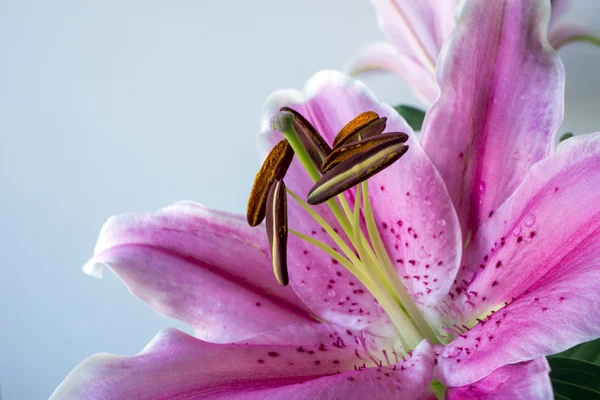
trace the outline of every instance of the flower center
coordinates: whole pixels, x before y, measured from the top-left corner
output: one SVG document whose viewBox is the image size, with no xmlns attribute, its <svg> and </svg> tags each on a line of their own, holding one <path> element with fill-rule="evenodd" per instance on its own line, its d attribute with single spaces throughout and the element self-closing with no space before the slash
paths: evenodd
<svg viewBox="0 0 600 400">
<path fill-rule="evenodd" d="M 371 293 L 393 322 L 405 352 L 414 349 L 424 337 L 432 343 L 439 343 L 435 334 L 413 302 L 400 280 L 386 251 L 376 224 L 369 198 L 368 179 L 398 160 L 409 148 L 404 144 L 409 137 L 404 133 L 384 133 L 386 120 L 373 112 L 363 113 L 348 123 L 335 137 L 333 150 L 310 123 L 298 112 L 286 107 L 272 119 L 272 127 L 283 134 L 285 139 L 278 143 L 267 157 L 256 178 L 248 206 L 248 220 L 252 226 L 258 225 L 265 215 L 275 276 L 282 285 L 287 285 L 287 264 L 285 248 L 289 233 L 320 249 L 334 259 L 356 277 Z M 320 241 L 287 227 L 287 214 L 286 192 L 319 224 L 336 245 L 339 251 Z M 309 194 L 306 201 L 285 186 L 282 181 L 294 154 L 315 183 Z M 326 203 L 340 225 L 347 241 L 311 206 Z M 342 192 L 356 187 L 354 207 L 350 207 Z M 365 232 L 361 224 L 361 214 L 364 219 Z"/>
</svg>

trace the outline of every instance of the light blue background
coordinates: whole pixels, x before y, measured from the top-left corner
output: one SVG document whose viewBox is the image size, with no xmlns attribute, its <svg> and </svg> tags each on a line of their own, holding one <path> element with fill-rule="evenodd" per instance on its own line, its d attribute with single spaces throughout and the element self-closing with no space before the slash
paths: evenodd
<svg viewBox="0 0 600 400">
<path fill-rule="evenodd" d="M 107 217 L 120 212 L 153 210 L 181 199 L 196 200 L 210 207 L 242 212 L 258 165 L 255 142 L 262 103 L 271 91 L 284 87 L 299 87 L 317 69 L 342 67 L 362 44 L 384 38 L 378 29 L 368 1 L 320 0 L 284 1 L 86 0 L 58 1 L 6 0 L 0 1 L 0 310 L 0 382 L 4 399 L 45 399 L 77 363 L 94 352 L 135 354 L 165 325 L 182 325 L 155 315 L 145 304 L 129 295 L 124 286 L 109 272 L 103 281 L 87 277 L 79 269 L 92 252 L 99 229 Z M 600 50 L 581 44 L 562 51 L 568 72 L 566 121 L 563 128 L 581 133 L 600 129 L 599 94 Z M 367 79 L 379 97 L 392 103 L 416 101 L 399 78 L 387 76 Z M 578 0 L 574 14 L 600 27 L 599 5 L 596 0 Z"/>
</svg>

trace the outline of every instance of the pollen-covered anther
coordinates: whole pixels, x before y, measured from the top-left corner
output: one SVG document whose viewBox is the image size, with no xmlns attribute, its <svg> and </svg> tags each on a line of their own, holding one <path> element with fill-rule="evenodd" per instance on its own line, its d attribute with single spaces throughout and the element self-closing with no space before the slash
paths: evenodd
<svg viewBox="0 0 600 400">
<path fill-rule="evenodd" d="M 265 211 L 268 193 L 275 180 L 283 179 L 290 165 L 294 155 L 292 148 L 285 139 L 275 145 L 264 161 L 259 171 L 256 175 L 247 206 L 247 220 L 250 226 L 256 226 L 260 224 L 265 217 Z"/>
<path fill-rule="evenodd" d="M 289 112 L 293 114 L 292 125 L 294 130 L 316 167 L 320 170 L 323 161 L 328 157 L 331 152 L 331 148 L 325 140 L 308 120 L 298 112 L 288 107 L 282 107 L 280 111 L 283 112 Z M 284 130 L 276 129 L 282 132 Z"/>
<path fill-rule="evenodd" d="M 372 140 L 378 140 L 378 138 L 372 138 L 363 142 L 355 152 L 353 156 L 346 159 L 329 170 L 314 186 L 309 193 L 307 202 L 312 205 L 319 204 L 328 200 L 377 174 L 395 162 L 408 150 L 408 146 L 403 143 L 406 141 L 404 135 L 396 135 L 396 137 L 391 139 L 378 142 L 376 145 L 370 146 L 367 144 Z"/>
<path fill-rule="evenodd" d="M 378 114 L 372 111 L 368 111 L 362 113 L 353 119 L 342 128 L 335 138 L 333 144 L 334 149 L 352 141 L 364 139 L 381 134 L 385 130 L 387 118 L 386 117 L 380 118 Z"/>
<path fill-rule="evenodd" d="M 404 133 L 396 132 L 392 133 L 386 133 L 373 137 L 360 140 L 360 141 L 348 143 L 335 148 L 323 163 L 322 168 L 325 173 L 340 163 L 354 156 L 380 144 L 389 141 L 398 141 L 403 143 L 408 140 L 408 135 Z"/>
<path fill-rule="evenodd" d="M 287 239 L 288 233 L 286 188 L 283 180 L 276 180 L 271 186 L 268 195 L 267 204 L 266 227 L 272 258 L 274 273 L 277 280 L 281 285 L 286 286 L 289 282 L 287 266 Z"/>
</svg>

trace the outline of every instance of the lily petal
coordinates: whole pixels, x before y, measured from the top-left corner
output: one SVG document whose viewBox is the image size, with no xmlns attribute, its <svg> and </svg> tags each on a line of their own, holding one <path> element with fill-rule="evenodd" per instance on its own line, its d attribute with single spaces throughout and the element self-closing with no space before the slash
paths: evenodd
<svg viewBox="0 0 600 400">
<path fill-rule="evenodd" d="M 180 399 L 200 398 L 207 399 L 243 398 L 247 399 L 362 398 L 370 394 L 379 399 L 389 398 L 392 394 L 404 399 L 416 399 L 428 386 L 433 366 L 434 354 L 432 347 L 426 342 L 421 343 L 410 358 L 394 367 L 373 368 L 357 371 L 353 367 L 369 363 L 357 358 L 351 349 L 329 349 L 325 350 L 281 345 L 221 345 L 204 342 L 173 329 L 168 329 L 158 334 L 141 353 L 132 357 L 119 357 L 106 354 L 94 355 L 78 365 L 52 395 L 51 400 L 74 399 L 114 399 L 133 398 L 142 400 L 159 398 Z"/>
<path fill-rule="evenodd" d="M 572 0 L 550 0 L 551 6 L 551 11 L 550 28 L 552 29 L 572 5 Z"/>
<path fill-rule="evenodd" d="M 490 400 L 510 400 L 517 399 L 540 400 L 545 400 L 553 398 L 553 391 L 549 375 L 550 370 L 547 360 L 542 357 L 533 361 L 504 366 L 496 370 L 489 375 L 479 381 L 472 384 L 460 387 L 448 387 L 446 393 L 446 400 L 462 400 L 467 399 Z"/>
<path fill-rule="evenodd" d="M 454 11 L 460 0 L 372 0 L 380 28 L 392 42 L 396 50 L 397 56 L 392 52 L 376 45 L 364 51 L 354 63 L 354 70 L 360 70 L 361 65 L 366 67 L 374 61 L 378 65 L 385 65 L 387 69 L 398 73 L 421 99 L 427 105 L 432 104 L 440 93 L 434 78 L 436 61 L 443 42 L 455 26 L 454 17 Z M 392 63 L 397 65 L 392 68 Z"/>
<path fill-rule="evenodd" d="M 85 272 L 94 276 L 101 276 L 103 266 L 108 266 L 123 280 L 133 294 L 149 304 L 157 313 L 175 318 L 191 325 L 200 338 L 215 342 L 228 342 L 240 340 L 289 324 L 308 323 L 314 320 L 293 291 L 280 287 L 273 275 L 264 229 L 248 227 L 244 217 L 209 210 L 193 202 L 181 202 L 153 213 L 120 215 L 109 219 L 102 229 L 93 257 L 84 267 Z"/>
<path fill-rule="evenodd" d="M 405 121 L 392 110 L 381 109 L 380 113 L 388 117 L 388 125 L 391 129 L 409 132 L 408 151 L 398 162 L 369 180 L 370 199 L 381 237 L 389 255 L 404 285 L 417 305 L 427 307 L 435 306 L 447 292 L 452 282 L 448 277 L 456 276 L 462 253 L 462 245 L 460 225 L 444 182 L 434 166 L 421 147 L 416 137 L 408 127 L 404 126 Z"/>
<path fill-rule="evenodd" d="M 550 13 L 550 2 L 542 0 L 470 0 L 463 3 L 456 28 L 445 43 L 438 64 L 438 80 L 441 90 L 440 98 L 426 115 L 423 128 L 423 146 L 443 177 L 459 214 L 464 237 L 475 232 L 481 223 L 514 191 L 531 165 L 548 155 L 554 143 L 554 136 L 562 120 L 563 113 L 564 69 L 561 61 L 548 42 L 547 30 Z"/>
<path fill-rule="evenodd" d="M 430 390 L 428 390 L 424 392 L 417 400 L 438 400 L 438 397 Z"/>
<path fill-rule="evenodd" d="M 406 49 L 407 55 L 414 55 L 425 64 L 433 67 L 441 47 L 445 39 L 455 26 L 454 17 L 454 11 L 460 0 L 410 0 L 406 1 L 396 0 L 372 0 L 377 16 L 380 28 L 399 49 Z"/>
<path fill-rule="evenodd" d="M 428 305 L 435 304 L 451 284 L 446 276 L 455 276 L 461 256 L 461 242 L 458 221 L 445 186 L 439 174 L 419 144 L 416 136 L 406 122 L 392 107 L 377 101 L 373 94 L 359 81 L 352 81 L 340 77 L 320 86 L 320 102 L 314 104 L 311 109 L 317 115 L 330 115 L 323 127 L 331 131 L 337 130 L 350 115 L 357 114 L 369 109 L 387 118 L 387 131 L 408 133 L 409 137 L 407 143 L 409 150 L 400 161 L 369 180 L 370 195 L 373 212 L 385 245 L 401 277 L 411 275 L 403 281 L 417 303 Z M 353 97 L 348 95 L 349 87 L 362 95 Z M 341 104 L 338 113 L 326 113 Z M 443 254 L 444 258 L 434 259 L 434 254 Z M 439 281 L 433 281 L 439 276 Z"/>
<path fill-rule="evenodd" d="M 379 102 L 363 83 L 336 71 L 321 71 L 306 84 L 305 95 L 283 91 L 272 96 L 265 109 L 271 110 L 263 120 L 268 121 L 271 115 L 283 105 L 295 104 L 329 143 L 346 123 L 364 111 L 374 111 L 381 117 L 387 117 L 386 131 L 409 133 L 407 144 L 410 148 L 400 161 L 369 180 L 369 184 L 374 215 L 379 227 L 382 238 L 400 276 L 411 276 L 404 281 L 409 291 L 421 305 L 434 305 L 448 290 L 451 283 L 446 276 L 455 276 L 461 257 L 461 235 L 458 220 L 443 181 L 406 122 L 392 107 Z M 333 304 L 343 303 L 342 311 L 351 311 L 347 304 L 369 297 L 369 301 L 364 301 L 358 305 L 366 312 L 373 297 L 354 292 L 347 294 L 346 290 L 347 280 L 335 276 L 342 268 L 336 265 L 321 265 L 307 273 L 319 282 L 317 289 L 308 279 L 303 278 L 305 285 L 291 277 L 291 283 L 299 295 L 318 315 L 324 315 L 326 310 L 333 311 L 332 301 L 326 303 L 322 300 L 328 298 L 328 290 L 334 290 Z M 288 172 L 287 186 L 297 185 L 292 189 L 300 194 L 307 194 L 312 185 L 305 172 L 293 163 Z M 292 210 L 293 205 L 289 204 L 290 227 L 306 232 L 316 231 L 316 238 L 321 238 L 320 228 L 313 226 L 302 211 Z M 267 150 L 281 138 L 266 130 L 266 138 Z M 333 217 L 322 204 L 318 211 L 330 221 Z M 333 279 L 337 283 L 326 291 L 329 279 Z M 444 258 L 435 258 L 433 254 L 443 254 Z M 352 191 L 348 201 L 353 202 Z M 316 273 L 321 274 L 321 278 L 316 278 Z M 343 325 L 340 319 L 333 320 Z M 267 124 L 263 121 L 263 128 L 267 128 Z"/>
<path fill-rule="evenodd" d="M 426 68 L 418 61 L 411 57 L 399 52 L 395 46 L 389 43 L 378 42 L 370 44 L 362 49 L 346 68 L 349 73 L 355 75 L 365 72 L 376 71 L 384 71 L 393 73 L 403 78 L 423 103 L 429 105 L 433 103 L 437 98 L 439 94 L 439 88 L 435 79 L 435 74 L 430 68 Z"/>
<path fill-rule="evenodd" d="M 528 360 L 562 351 L 579 343 L 600 337 L 600 311 L 597 306 L 600 299 L 600 154 L 600 132 L 572 138 L 560 144 L 555 154 L 535 165 L 514 194 L 480 230 L 467 251 L 456 285 L 446 303 L 449 313 L 456 311 L 463 316 L 453 315 L 454 323 L 470 325 L 480 318 L 479 323 L 445 347 L 438 364 L 448 383 L 454 386 L 463 385 L 478 380 L 494 369 L 504 365 Z"/>
</svg>

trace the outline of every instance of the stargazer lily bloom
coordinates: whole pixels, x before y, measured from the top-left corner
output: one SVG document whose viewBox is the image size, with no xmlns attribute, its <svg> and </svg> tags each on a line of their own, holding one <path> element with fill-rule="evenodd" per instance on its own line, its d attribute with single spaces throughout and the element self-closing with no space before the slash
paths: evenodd
<svg viewBox="0 0 600 400">
<path fill-rule="evenodd" d="M 245 217 L 210 210 L 191 202 L 177 203 L 154 213 L 113 216 L 103 227 L 92 259 L 83 267 L 86 273 L 98 277 L 107 266 L 123 280 L 131 292 L 157 312 L 193 326 L 195 338 L 175 330 L 162 331 L 140 354 L 130 357 L 95 355 L 80 363 L 57 389 L 51 399 L 191 398 L 298 399 L 439 399 L 551 399 L 552 393 L 545 356 L 599 336 L 600 260 L 600 133 L 571 138 L 553 150 L 554 137 L 563 117 L 564 70 L 545 35 L 550 5 L 540 0 L 470 0 L 465 3 L 456 29 L 446 42 L 439 68 L 440 98 L 426 115 L 422 144 L 393 108 L 376 100 L 363 84 L 335 71 L 323 71 L 311 78 L 303 91 L 276 91 L 265 104 L 259 140 L 265 160 L 256 177 Z"/>
<path fill-rule="evenodd" d="M 445 40 L 455 28 L 455 14 L 460 13 L 461 0 L 371 0 L 375 9 L 379 26 L 391 42 L 377 42 L 365 46 L 348 66 L 348 70 L 353 74 L 370 71 L 384 71 L 391 72 L 400 76 L 425 105 L 432 105 L 440 93 L 436 80 L 436 65 Z M 588 28 L 582 24 L 566 21 L 564 15 L 569 7 L 570 0 L 545 0 L 551 4 L 551 20 L 547 31 L 549 42 L 557 50 L 566 44 L 579 41 L 590 42 L 600 46 L 600 39 Z M 498 1 L 497 7 L 504 8 L 506 2 Z M 511 7 L 509 2 L 506 6 Z"/>
</svg>

